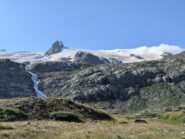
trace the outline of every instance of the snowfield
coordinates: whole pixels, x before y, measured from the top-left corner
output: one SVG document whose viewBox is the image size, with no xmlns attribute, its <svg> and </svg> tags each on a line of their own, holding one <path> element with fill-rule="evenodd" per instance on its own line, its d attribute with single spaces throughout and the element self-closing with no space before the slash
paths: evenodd
<svg viewBox="0 0 185 139">
<path fill-rule="evenodd" d="M 50 56 L 46 56 L 45 57 L 44 52 L 29 52 L 25 51 L 17 52 L 12 52 L 0 51 L 0 59 L 11 59 L 11 60 L 19 63 L 28 62 L 34 63 L 37 62 L 56 61 L 60 61 L 63 58 L 67 58 L 73 61 L 75 54 L 80 51 L 91 53 L 94 55 L 101 57 L 108 58 L 114 58 L 119 60 L 123 62 L 123 63 L 136 62 L 147 60 L 145 61 L 161 59 L 163 55 L 168 54 L 166 53 L 176 54 L 181 52 L 185 50 L 181 48 L 178 46 L 165 44 L 161 44 L 158 46 L 151 46 L 153 47 L 142 46 L 137 48 L 131 49 L 124 49 L 104 50 L 89 50 L 85 49 L 69 48 L 63 48 L 62 52 L 57 53 Z M 135 57 L 131 57 L 130 55 L 133 54 L 141 57 L 144 59 L 139 59 Z"/>
</svg>

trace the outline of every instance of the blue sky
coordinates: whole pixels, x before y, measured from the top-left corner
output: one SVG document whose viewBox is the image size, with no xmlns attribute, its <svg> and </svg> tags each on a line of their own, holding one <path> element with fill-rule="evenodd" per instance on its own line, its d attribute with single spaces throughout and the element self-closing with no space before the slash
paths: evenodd
<svg viewBox="0 0 185 139">
<path fill-rule="evenodd" d="M 178 45 L 185 48 L 185 0 L 0 0 L 0 49 L 5 49 L 11 51 L 18 51 L 22 50 L 31 51 L 44 51 L 48 49 L 55 40 L 61 40 L 65 45 L 69 47 L 91 49 L 104 49 L 127 48 L 131 48 L 144 45 L 150 46 L 165 43 L 174 45 Z"/>
</svg>

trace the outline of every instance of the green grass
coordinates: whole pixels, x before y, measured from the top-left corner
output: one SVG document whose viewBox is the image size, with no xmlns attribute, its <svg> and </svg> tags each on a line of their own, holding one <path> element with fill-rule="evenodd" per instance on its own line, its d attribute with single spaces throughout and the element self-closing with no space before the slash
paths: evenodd
<svg viewBox="0 0 185 139">
<path fill-rule="evenodd" d="M 0 125 L 0 131 L 3 130 L 12 130 L 15 129 L 9 126 L 5 126 L 1 124 Z"/>
<path fill-rule="evenodd" d="M 5 122 L 0 122 L 0 139 L 62 139 L 123 139 L 121 138 L 128 139 L 179 139 L 185 136 L 185 125 L 184 127 L 185 119 L 185 115 L 183 106 L 173 112 L 162 113 L 142 112 L 135 114 L 120 115 L 116 114 L 109 114 L 105 111 L 97 110 L 93 108 L 68 100 L 58 99 L 52 99 L 42 100 L 35 98 L 29 99 L 24 99 L 9 101 L 4 100 L 0 100 L 0 116 L 5 117 L 6 114 L 12 118 L 11 115 L 17 115 L 17 113 L 19 118 L 20 111 L 26 113 L 27 116 L 34 117 L 41 116 L 39 117 L 48 116 L 48 119 L 25 119 L 30 121 L 25 121 Z M 136 118 L 140 118 L 146 120 L 148 124 L 138 123 L 133 122 Z M 78 120 L 83 122 L 77 122 Z M 8 108 L 4 106 L 9 106 Z"/>
<path fill-rule="evenodd" d="M 139 124 L 135 123 L 131 120 L 126 122 L 128 124 L 116 122 L 118 123 L 106 121 L 93 122 L 91 121 L 84 123 L 69 122 L 53 121 L 37 121 L 37 120 L 26 122 L 3 122 L 2 124 L 6 127 L 13 127 L 13 130 L 0 130 L 0 138 L 5 139 L 61 139 L 122 139 L 120 138 L 129 139 L 180 139 L 185 135 L 181 132 L 185 132 L 185 126 L 181 125 L 166 123 L 160 122 L 159 120 L 147 119 L 148 124 L 144 124 L 140 123 Z M 119 119 L 120 121 L 124 119 L 124 115 L 119 115 Z"/>
<path fill-rule="evenodd" d="M 18 109 L 13 108 L 9 108 L 3 107 L 5 108 L 0 108 L 0 121 L 12 121 L 21 120 L 25 120 L 26 119 L 26 115 L 23 113 Z"/>
<path fill-rule="evenodd" d="M 185 122 L 185 112 L 183 111 L 179 111 L 175 112 L 169 112 L 162 115 L 160 119 L 163 121 L 174 124 L 184 124 Z"/>
<path fill-rule="evenodd" d="M 145 112 L 140 112 L 142 113 L 138 113 L 136 116 L 136 118 L 159 118 L 160 116 L 161 115 L 157 113 Z"/>
<path fill-rule="evenodd" d="M 124 117 L 128 120 L 131 120 L 136 119 L 136 116 L 131 114 L 128 114 Z"/>
<path fill-rule="evenodd" d="M 155 118 L 159 119 L 160 115 L 160 114 L 148 112 L 139 112 L 141 113 L 127 114 L 123 117 L 125 117 L 125 119 L 130 120 L 141 119 L 145 119 L 148 118 L 146 119 L 151 118 L 149 119 Z"/>
<path fill-rule="evenodd" d="M 42 120 L 51 119 L 51 117 L 55 120 L 60 120 L 64 119 L 69 121 L 70 119 L 71 117 L 71 121 L 75 120 L 78 121 L 99 120 L 114 120 L 109 114 L 100 110 L 97 110 L 91 107 L 83 105 L 79 103 L 76 103 L 70 100 L 60 99 L 51 99 L 53 98 L 42 99 L 36 98 L 32 97 L 34 98 L 14 99 L 12 101 L 6 100 L 0 100 L 0 121 L 4 121 L 31 120 L 35 119 L 36 120 Z"/>
<path fill-rule="evenodd" d="M 59 121 L 49 120 L 32 120 L 28 121 L 6 122 L 1 122 L 0 127 L 0 139 L 42 139 L 72 139 L 131 139 L 181 139 L 184 135 L 185 128 L 184 124 L 178 124 L 183 122 L 183 118 L 184 114 L 183 111 L 173 112 L 161 114 L 161 119 L 154 117 L 159 116 L 154 113 L 145 112 L 137 114 L 120 115 L 116 114 L 111 115 L 116 121 L 91 121 L 91 120 L 84 122 L 71 122 L 60 120 L 61 116 L 62 118 L 71 117 L 76 116 L 76 112 L 75 114 L 71 112 L 67 111 L 59 111 L 55 112 L 51 112 L 50 115 L 54 118 L 59 118 Z M 148 124 L 138 123 L 133 122 L 137 116 L 142 117 L 142 119 L 146 120 Z M 12 130 L 8 130 L 7 126 L 12 128 Z M 174 121 L 176 122 L 168 122 L 170 121 Z"/>
</svg>

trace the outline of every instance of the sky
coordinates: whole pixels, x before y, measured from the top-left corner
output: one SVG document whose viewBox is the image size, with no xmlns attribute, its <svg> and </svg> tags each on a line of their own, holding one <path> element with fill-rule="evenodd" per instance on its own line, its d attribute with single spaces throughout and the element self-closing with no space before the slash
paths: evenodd
<svg viewBox="0 0 185 139">
<path fill-rule="evenodd" d="M 5 49 L 9 51 L 46 51 L 52 44 L 55 40 L 61 40 L 65 46 L 73 48 L 96 49 L 133 48 L 144 45 L 149 46 L 158 45 L 162 43 L 173 45 L 177 45 L 185 49 L 185 0 L 0 0 L 0 49 Z"/>
</svg>

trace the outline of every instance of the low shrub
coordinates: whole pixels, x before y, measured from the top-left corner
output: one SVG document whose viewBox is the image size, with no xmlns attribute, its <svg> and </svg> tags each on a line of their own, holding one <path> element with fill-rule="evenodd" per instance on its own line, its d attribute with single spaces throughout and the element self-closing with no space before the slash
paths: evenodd
<svg viewBox="0 0 185 139">
<path fill-rule="evenodd" d="M 50 118 L 56 120 L 61 121 L 76 122 L 82 122 L 82 121 L 79 116 L 75 114 L 70 112 L 61 111 L 57 111 L 55 112 L 51 112 L 49 115 Z"/>
<path fill-rule="evenodd" d="M 0 108 L 0 121 L 11 121 L 24 120 L 28 117 L 27 116 L 19 110 L 17 109 L 4 108 Z"/>
</svg>

